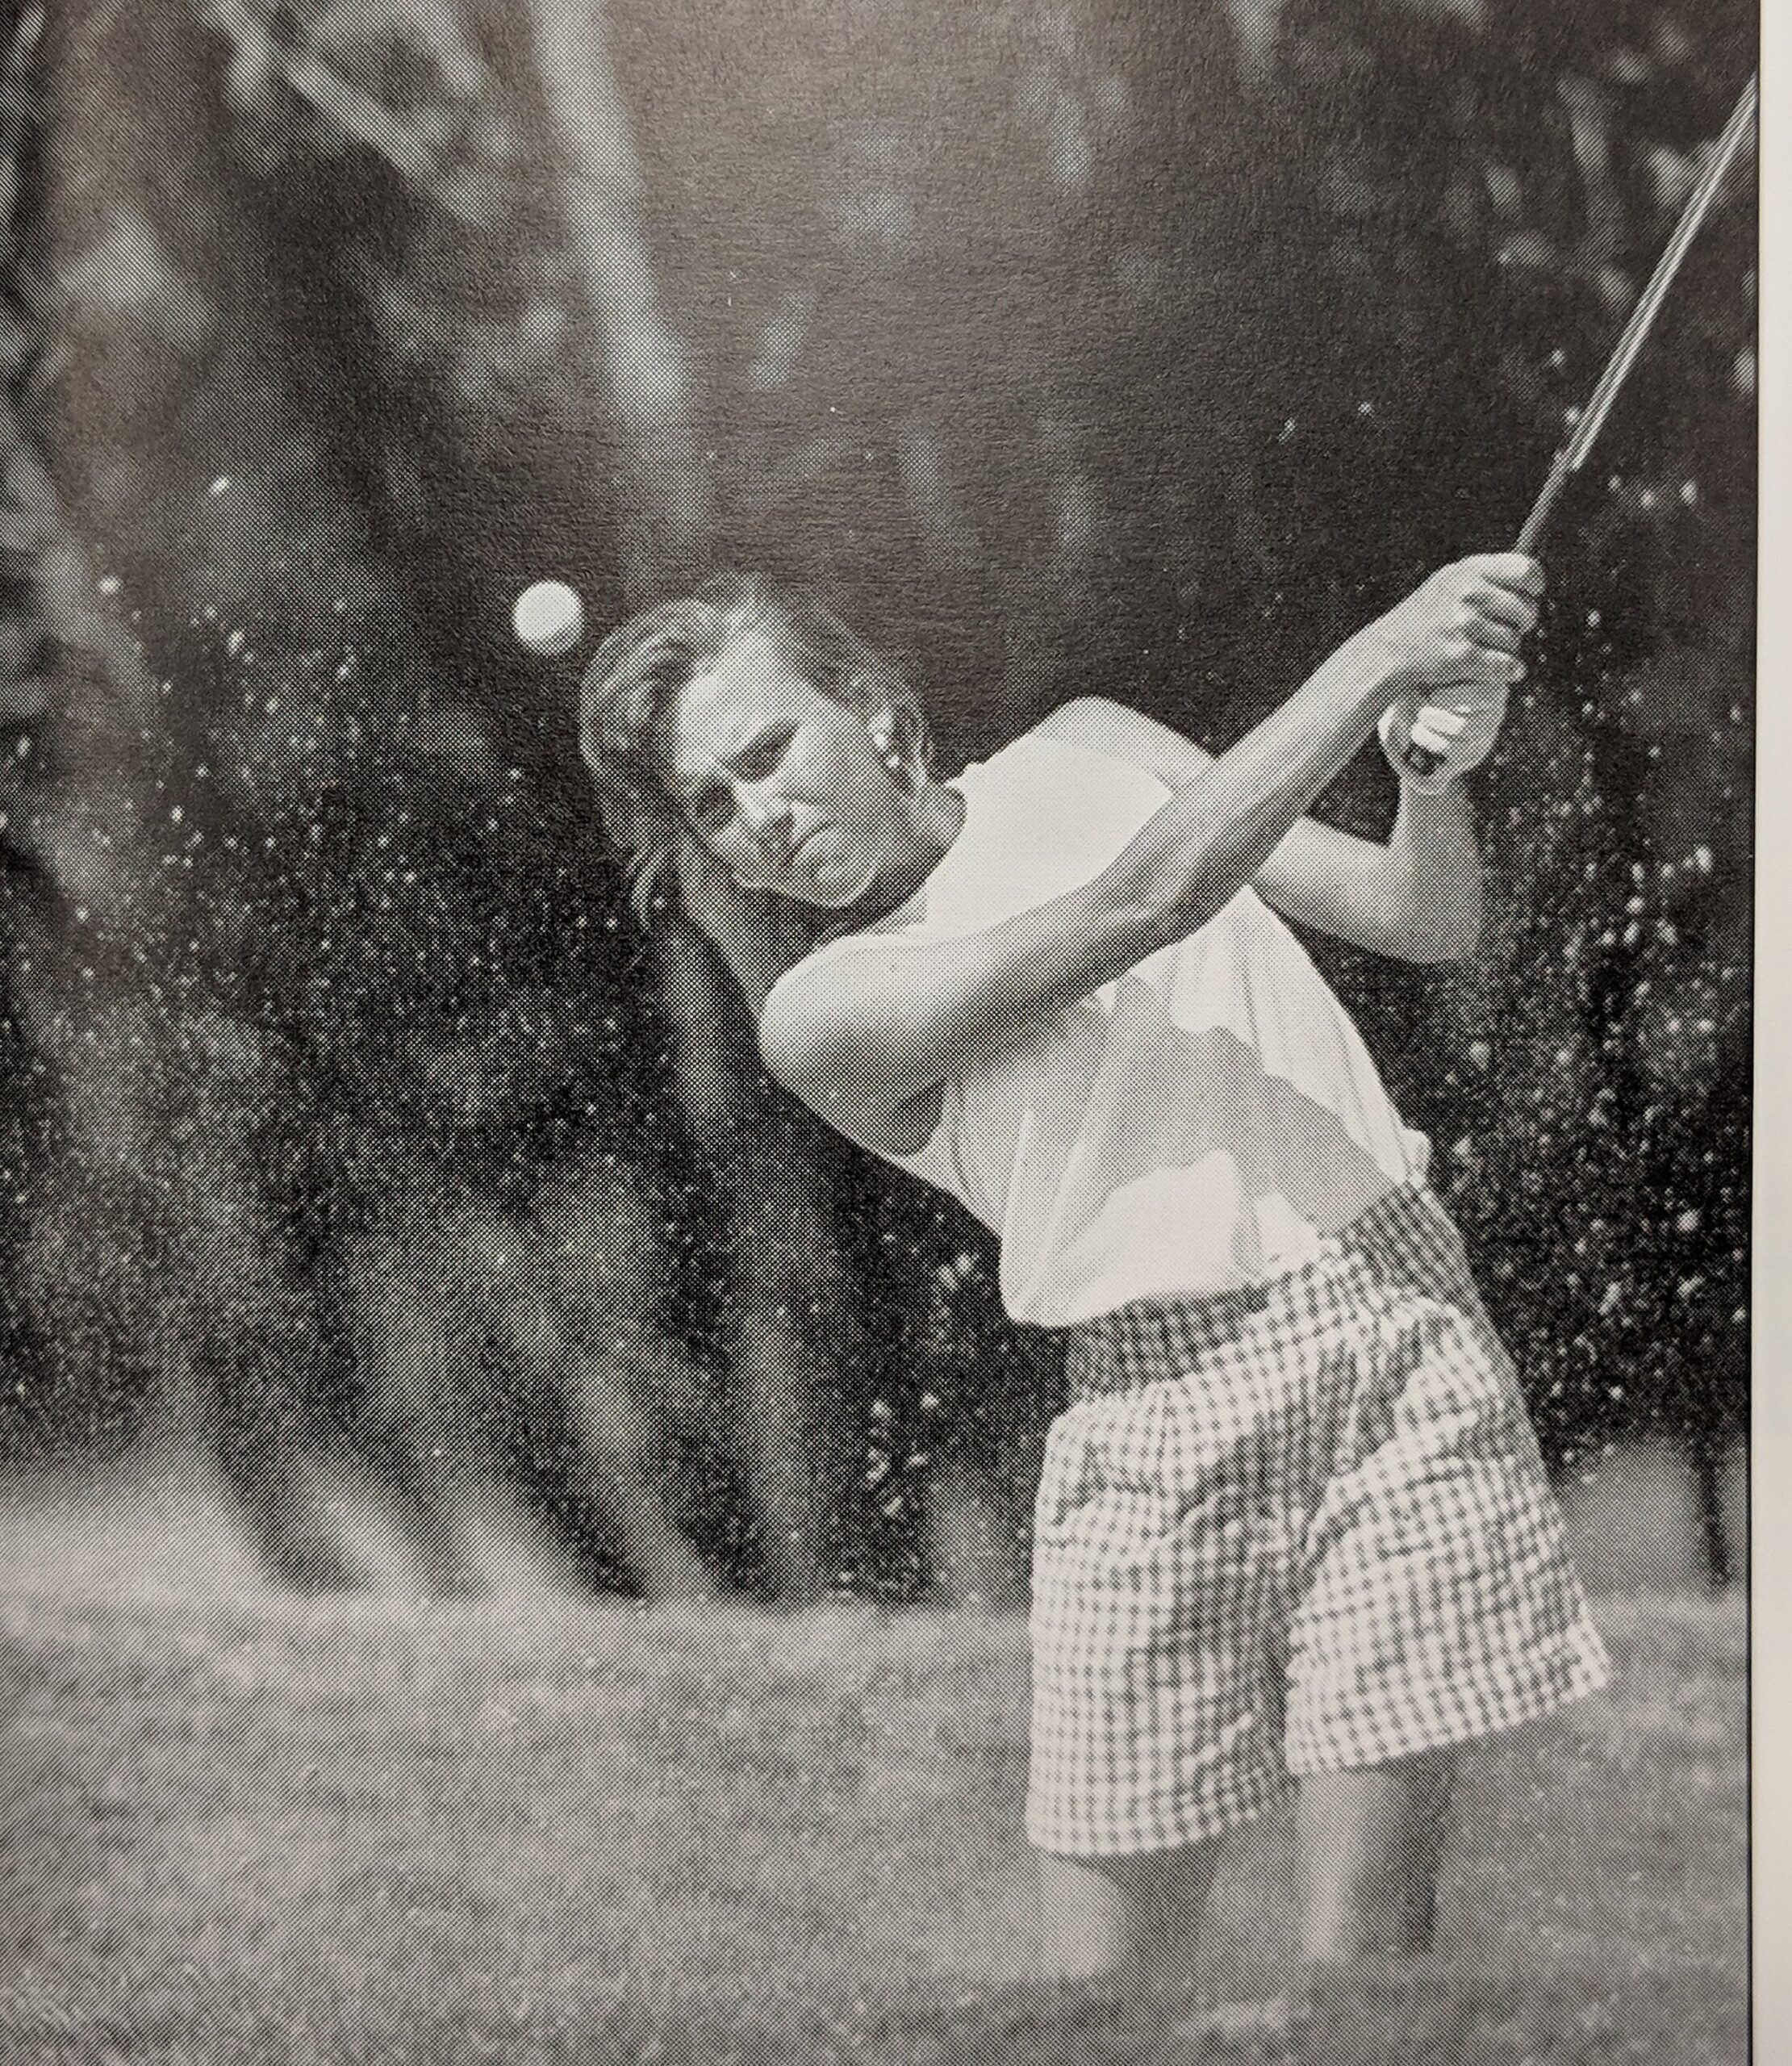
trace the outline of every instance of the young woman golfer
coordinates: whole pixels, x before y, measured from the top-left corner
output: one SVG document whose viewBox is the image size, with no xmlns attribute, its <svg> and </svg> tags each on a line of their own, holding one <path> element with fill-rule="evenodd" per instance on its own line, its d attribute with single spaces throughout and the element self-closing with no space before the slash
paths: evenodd
<svg viewBox="0 0 1792 2066">
<path fill-rule="evenodd" d="M 608 826 L 647 891 L 672 882 L 741 983 L 771 1073 L 851 1140 L 953 1194 L 1000 1236 L 1002 1294 L 1015 1320 L 1067 1330 L 1071 1403 L 1052 1428 L 1036 1511 L 1030 1835 L 1040 1851 L 1047 1930 L 1066 1968 L 1168 1976 L 1206 1897 L 1218 1837 L 1297 1780 L 1304 1954 L 1314 1962 L 1423 1948 L 1430 1930 L 1442 1819 L 1456 1747 L 1591 1692 L 1607 1677 L 1510 1366 L 1477 1300 L 1456 1232 L 1424 1181 L 1426 1143 L 1403 1127 L 1351 1022 L 1275 911 L 1379 953 L 1430 962 L 1472 949 L 1482 893 L 1471 814 L 1458 780 L 1406 780 L 1386 845 L 1347 836 L 1302 814 L 1391 709 L 1390 759 L 1409 730 L 1445 761 L 1460 731 L 1452 691 L 1504 696 L 1537 613 L 1541 571 L 1527 557 L 1494 554 L 1447 567 L 1350 641 L 1277 711 L 1219 757 L 1117 705 L 1078 700 L 954 782 L 934 778 L 920 707 L 896 669 L 817 605 L 732 575 L 625 624 L 597 654 L 584 682 L 583 740 Z"/>
</svg>

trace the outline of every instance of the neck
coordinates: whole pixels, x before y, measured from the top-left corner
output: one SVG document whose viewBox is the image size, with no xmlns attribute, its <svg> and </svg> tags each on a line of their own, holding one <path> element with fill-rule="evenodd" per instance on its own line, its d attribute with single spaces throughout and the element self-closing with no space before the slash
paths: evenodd
<svg viewBox="0 0 1792 2066">
<path fill-rule="evenodd" d="M 963 797 L 955 790 L 929 777 L 922 777 L 911 809 L 912 840 L 909 850 L 842 918 L 851 922 L 842 930 L 850 930 L 884 918 L 913 897 L 942 862 L 963 829 L 966 810 Z"/>
</svg>

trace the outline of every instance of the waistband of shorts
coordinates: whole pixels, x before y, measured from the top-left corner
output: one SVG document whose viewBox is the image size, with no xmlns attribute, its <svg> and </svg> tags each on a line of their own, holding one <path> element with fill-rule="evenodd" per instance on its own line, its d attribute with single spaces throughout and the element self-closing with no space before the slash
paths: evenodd
<svg viewBox="0 0 1792 2066">
<path fill-rule="evenodd" d="M 1073 1402 L 1138 1389 L 1197 1357 L 1226 1345 L 1276 1308 L 1314 1307 L 1323 1301 L 1326 1284 L 1361 1268 L 1371 1274 L 1454 1280 L 1464 1273 L 1460 1242 L 1454 1224 L 1428 1185 L 1408 1181 L 1394 1185 L 1345 1229 L 1322 1239 L 1318 1255 L 1301 1265 L 1260 1281 L 1210 1294 L 1141 1300 L 1078 1324 L 1069 1330 L 1069 1372 Z"/>
</svg>

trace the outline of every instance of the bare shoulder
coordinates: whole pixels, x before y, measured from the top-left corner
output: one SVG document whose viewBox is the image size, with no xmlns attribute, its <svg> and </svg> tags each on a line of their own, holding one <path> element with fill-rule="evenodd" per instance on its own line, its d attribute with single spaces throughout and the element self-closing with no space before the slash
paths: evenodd
<svg viewBox="0 0 1792 2066">
<path fill-rule="evenodd" d="M 1168 726 L 1113 700 L 1092 696 L 1074 698 L 1051 713 L 1029 736 L 1088 750 L 1126 763 L 1173 784 L 1187 780 L 1212 759 L 1205 750 Z"/>
<path fill-rule="evenodd" d="M 922 1151 L 938 1129 L 943 1107 L 943 1084 L 935 1081 L 906 1095 L 885 1097 L 854 1063 L 854 1018 L 875 1006 L 867 978 L 873 972 L 861 954 L 813 958 L 788 973 L 768 994 L 758 1021 L 758 1042 L 762 1060 L 772 1078 L 847 1138 L 874 1153 L 912 1156 Z"/>
<path fill-rule="evenodd" d="M 1074 698 L 1053 709 L 1026 735 L 1030 738 L 1108 751 L 1127 736 L 1129 726 L 1144 721 L 1137 713 L 1109 698 L 1087 695 Z"/>
<path fill-rule="evenodd" d="M 875 1019 L 891 977 L 888 954 L 878 951 L 895 944 L 888 936 L 867 931 L 804 958 L 784 972 L 767 991 L 757 1013 L 757 1040 L 762 1062 L 776 1082 L 817 1108 L 838 1106 L 846 1095 L 849 1073 L 841 1065 L 858 1043 L 867 1019 Z"/>
</svg>

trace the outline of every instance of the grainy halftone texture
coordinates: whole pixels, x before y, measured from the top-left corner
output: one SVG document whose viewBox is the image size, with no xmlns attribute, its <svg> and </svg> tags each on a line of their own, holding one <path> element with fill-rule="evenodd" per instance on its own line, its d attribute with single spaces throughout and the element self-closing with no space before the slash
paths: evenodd
<svg viewBox="0 0 1792 2066">
<path fill-rule="evenodd" d="M 1226 744 L 1421 567 L 1476 546 L 1540 462 L 1652 220 L 1731 87 L 1735 0 L 1644 40 L 1623 8 L 1552 9 L 1511 36 L 1493 6 L 917 5 L 743 0 L 74 0 L 0 9 L 0 2055 L 45 2066 L 827 2060 L 1277 2060 L 1305 2045 L 1285 2015 L 1188 2010 L 1166 2037 L 1107 1995 L 1053 1996 L 1018 1864 L 1026 1663 L 1017 1616 L 783 1612 L 842 1590 L 1012 1601 L 1051 1359 L 1000 1327 L 987 1249 L 956 1220 L 897 1207 L 761 1081 L 737 997 L 688 934 L 642 939 L 595 836 L 574 742 L 574 677 L 513 649 L 510 602 L 543 575 L 576 583 L 594 631 L 724 563 L 817 582 L 925 681 L 953 765 L 1080 692 L 1116 693 Z M 1610 1424 L 1612 1349 L 1652 1335 L 1694 1372 L 1688 1426 L 1736 1428 L 1743 894 L 1727 828 L 1748 694 L 1720 605 L 1746 591 L 1748 466 L 1717 413 L 1690 409 L 1650 550 L 1594 511 L 1589 627 L 1619 566 L 1653 565 L 1647 602 L 1697 658 L 1588 743 L 1578 717 L 1635 658 L 1583 634 L 1587 681 L 1515 713 L 1507 959 L 1456 1018 L 1412 1010 L 1406 1080 L 1448 1120 L 1460 1189 L 1479 1199 L 1584 1441 Z M 1733 1600 L 1621 1609 L 1626 1679 L 1551 1748 L 1491 1744 L 1469 1761 L 1440 1968 L 1339 2012 L 1326 2066 L 1435 2056 L 1731 2066 L 1742 1984 L 1743 1643 Z M 1289 1929 L 1277 1853 L 1249 1839 L 1216 1908 L 1218 1985 L 1264 1989 Z M 1655 844 L 1583 880 L 1582 818 L 1627 819 L 1632 780 L 1654 800 Z M 1747 317 L 1715 304 L 1688 388 L 1745 391 Z M 1651 1172 L 1690 1141 L 1697 1193 L 1637 1207 L 1629 1144 Z M 1454 1964 L 1484 1944 L 1519 1976 L 1518 1995 Z M 780 1612 L 684 1605 L 737 1586 Z M 1414 993 L 1370 978 L 1387 1031 Z M 1588 1141 L 1627 1143 L 1586 1179 Z"/>
</svg>

